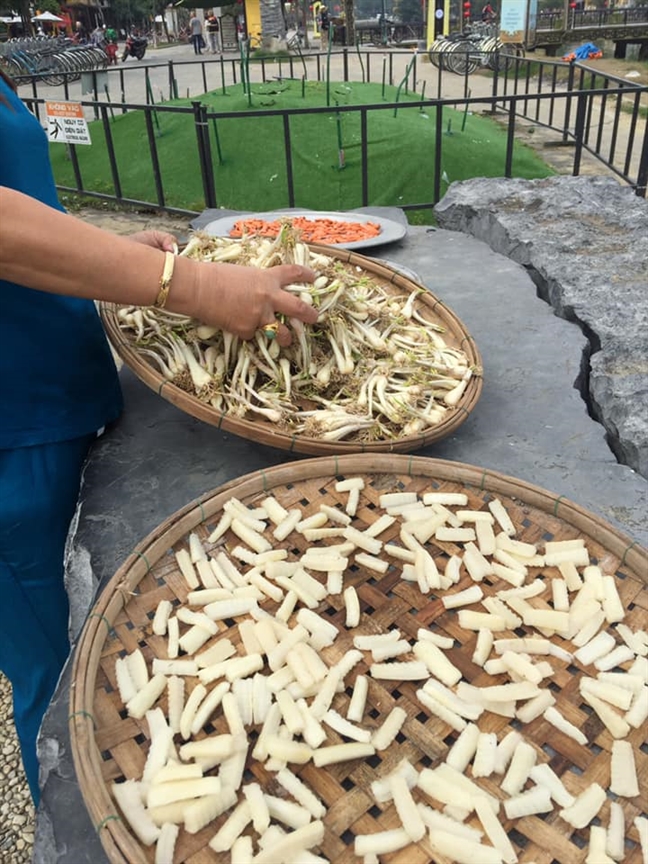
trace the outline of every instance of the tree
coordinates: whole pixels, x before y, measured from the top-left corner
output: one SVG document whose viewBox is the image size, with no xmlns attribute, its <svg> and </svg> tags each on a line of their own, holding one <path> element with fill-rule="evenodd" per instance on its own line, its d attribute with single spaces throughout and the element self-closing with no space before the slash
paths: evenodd
<svg viewBox="0 0 648 864">
<path fill-rule="evenodd" d="M 355 25 L 354 4 L 353 0 L 343 0 L 343 4 L 345 23 L 345 41 L 346 45 L 355 45 Z"/>
<path fill-rule="evenodd" d="M 260 0 L 261 27 L 262 33 L 262 40 L 270 39 L 273 37 L 285 38 L 286 28 L 283 3 L 279 0 Z"/>
</svg>

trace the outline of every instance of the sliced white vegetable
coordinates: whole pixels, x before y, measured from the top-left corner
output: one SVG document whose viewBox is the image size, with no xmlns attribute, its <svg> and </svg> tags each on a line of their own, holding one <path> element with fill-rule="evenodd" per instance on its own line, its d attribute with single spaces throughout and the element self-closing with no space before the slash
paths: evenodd
<svg viewBox="0 0 648 864">
<path fill-rule="evenodd" d="M 247 800 L 243 800 L 232 811 L 226 820 L 215 835 L 209 842 L 209 847 L 216 852 L 222 852 L 229 851 L 236 840 L 242 833 L 246 827 L 252 820 L 252 813 L 250 805 Z"/>
<path fill-rule="evenodd" d="M 485 797 L 477 796 L 474 802 L 475 811 L 488 837 L 493 845 L 498 851 L 502 857 L 504 864 L 516 864 L 518 859 L 515 850 L 510 841 L 506 832 Z"/>
<path fill-rule="evenodd" d="M 160 834 L 157 840 L 155 855 L 155 864 L 173 864 L 175 846 L 179 832 L 179 826 L 171 823 L 166 823 L 161 826 Z"/>
<path fill-rule="evenodd" d="M 512 797 L 503 802 L 507 818 L 512 819 L 516 819 L 540 813 L 550 812 L 553 808 L 549 789 L 541 785 L 537 785 L 526 791 Z"/>
<path fill-rule="evenodd" d="M 609 856 L 616 861 L 622 860 L 625 855 L 625 818 L 622 805 L 620 803 L 612 801 L 610 804 L 610 815 L 606 839 L 606 851 Z"/>
<path fill-rule="evenodd" d="M 585 864 L 614 864 L 613 859 L 606 854 L 606 831 L 604 826 L 590 826 L 589 845 Z"/>
<path fill-rule="evenodd" d="M 615 740 L 612 745 L 611 762 L 611 779 L 609 788 L 616 796 L 631 798 L 638 796 L 640 792 L 637 777 L 633 746 L 630 742 Z"/>
<path fill-rule="evenodd" d="M 199 587 L 200 583 L 195 570 L 188 551 L 183 548 L 176 552 L 175 555 L 176 561 L 188 587 L 193 590 Z"/>
<path fill-rule="evenodd" d="M 368 680 L 366 676 L 362 675 L 358 675 L 355 680 L 352 695 L 348 706 L 346 715 L 347 719 L 355 723 L 360 723 L 363 719 L 368 691 Z"/>
<path fill-rule="evenodd" d="M 113 783 L 111 789 L 114 797 L 123 815 L 137 837 L 143 845 L 149 846 L 156 842 L 160 835 L 161 831 L 148 814 L 142 801 L 139 782 L 132 780 L 128 780 L 122 783 Z"/>
<path fill-rule="evenodd" d="M 483 628 L 478 631 L 478 635 L 475 648 L 472 657 L 472 662 L 482 667 L 488 658 L 494 642 L 493 631 Z"/>
<path fill-rule="evenodd" d="M 515 796 L 519 794 L 529 776 L 531 770 L 537 762 L 537 754 L 535 749 L 528 743 L 524 741 L 520 741 L 517 745 L 512 757 L 507 771 L 501 784 L 501 790 L 510 796 Z"/>
<path fill-rule="evenodd" d="M 146 713 L 155 703 L 166 688 L 167 682 L 166 676 L 162 674 L 158 674 L 149 680 L 145 687 L 141 690 L 126 704 L 128 715 L 136 719 L 142 719 Z"/>
<path fill-rule="evenodd" d="M 603 804 L 606 798 L 605 790 L 597 783 L 592 783 L 582 792 L 577 797 L 575 801 L 570 807 L 564 808 L 560 811 L 560 816 L 571 825 L 575 828 L 583 828 L 589 824 L 593 818 L 597 815 Z"/>
<path fill-rule="evenodd" d="M 626 720 L 617 713 L 612 707 L 602 700 L 590 693 L 585 692 L 581 694 L 583 699 L 592 707 L 600 719 L 609 731 L 613 738 L 618 739 L 624 738 L 630 733 L 630 727 Z"/>
<path fill-rule="evenodd" d="M 321 767 L 327 765 L 350 760 L 365 758 L 374 754 L 375 750 L 374 746 L 370 743 L 353 742 L 349 743 L 322 747 L 312 752 L 312 759 L 316 767 Z"/>
<path fill-rule="evenodd" d="M 390 779 L 392 798 L 403 827 L 412 842 L 417 843 L 426 834 L 426 826 L 417 808 L 406 779 L 402 775 L 394 774 Z"/>
<path fill-rule="evenodd" d="M 587 737 L 577 727 L 572 724 L 554 707 L 550 705 L 543 713 L 544 718 L 564 734 L 572 738 L 582 745 L 587 745 Z"/>
<path fill-rule="evenodd" d="M 553 800 L 561 807 L 569 807 L 574 803 L 575 798 L 564 786 L 560 778 L 547 763 L 534 765 L 530 772 L 530 779 L 537 784 L 547 788 Z"/>
<path fill-rule="evenodd" d="M 496 755 L 495 762 L 494 772 L 498 774 L 504 774 L 506 771 L 517 745 L 523 740 L 521 735 L 516 730 L 510 730 L 499 743 Z"/>
<path fill-rule="evenodd" d="M 429 841 L 433 850 L 457 864 L 498 864 L 502 864 L 503 860 L 501 853 L 493 847 L 473 842 L 441 830 L 431 830 Z"/>
<path fill-rule="evenodd" d="M 405 710 L 398 706 L 394 706 L 381 725 L 373 733 L 370 740 L 376 751 L 386 750 L 397 736 L 407 718 L 407 714 Z"/>
<path fill-rule="evenodd" d="M 410 837 L 404 829 L 392 829 L 364 835 L 360 834 L 356 835 L 354 843 L 354 851 L 356 856 L 378 855 L 377 856 L 385 855 L 403 848 L 412 842 Z"/>
<path fill-rule="evenodd" d="M 162 636 L 166 634 L 167 630 L 167 622 L 173 608 L 171 601 L 167 600 L 162 600 L 158 603 L 152 624 L 152 632 L 156 635 Z"/>
<path fill-rule="evenodd" d="M 497 747 L 497 737 L 495 733 L 480 733 L 473 762 L 472 774 L 474 778 L 483 777 L 489 777 L 494 771 L 495 762 Z"/>
</svg>

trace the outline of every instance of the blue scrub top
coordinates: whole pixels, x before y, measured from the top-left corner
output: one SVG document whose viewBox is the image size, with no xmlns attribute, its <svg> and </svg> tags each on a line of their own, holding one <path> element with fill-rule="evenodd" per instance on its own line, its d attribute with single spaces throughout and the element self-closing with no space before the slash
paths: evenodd
<svg viewBox="0 0 648 864">
<path fill-rule="evenodd" d="M 68 440 L 92 433 L 117 417 L 122 407 L 121 393 L 114 363 L 94 302 L 90 300 L 61 296 L 23 287 L 0 278 L 0 450 Z M 58 200 L 49 160 L 47 138 L 38 121 L 0 77 L 0 113 L 0 185 L 20 191 L 55 209 L 63 210 Z M 60 255 L 65 256 L 67 247 L 75 242 L 75 236 L 60 236 Z M 6 209 L 0 213 L 0 222 L 13 217 Z"/>
</svg>

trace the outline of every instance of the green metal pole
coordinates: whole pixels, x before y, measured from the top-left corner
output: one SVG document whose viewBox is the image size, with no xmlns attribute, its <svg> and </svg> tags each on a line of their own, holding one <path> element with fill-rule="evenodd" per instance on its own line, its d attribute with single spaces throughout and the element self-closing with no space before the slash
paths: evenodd
<svg viewBox="0 0 648 864">
<path fill-rule="evenodd" d="M 461 131 L 463 132 L 465 129 L 468 113 L 469 106 L 470 105 L 466 104 L 463 115 Z M 471 96 L 471 90 L 468 90 L 468 93 L 467 98 L 469 99 Z"/>
<path fill-rule="evenodd" d="M 217 124 L 216 120 L 214 117 L 212 120 L 215 140 L 218 157 L 218 162 L 222 165 L 224 161 L 221 146 Z"/>
</svg>

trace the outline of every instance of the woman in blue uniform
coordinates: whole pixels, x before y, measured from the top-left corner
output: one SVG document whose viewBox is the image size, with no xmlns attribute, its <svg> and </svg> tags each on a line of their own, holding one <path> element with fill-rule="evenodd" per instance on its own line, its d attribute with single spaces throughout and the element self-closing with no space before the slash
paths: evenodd
<svg viewBox="0 0 648 864">
<path fill-rule="evenodd" d="M 263 271 L 233 265 L 202 264 L 172 255 L 172 236 L 149 231 L 124 239 L 67 215 L 58 201 L 50 166 L 45 133 L 0 71 L 0 595 L 2 606 L 0 630 L 0 670 L 12 681 L 14 716 L 28 781 L 35 804 L 39 798 L 36 740 L 40 724 L 68 654 L 68 602 L 63 580 L 65 539 L 76 505 L 82 467 L 97 431 L 118 417 L 122 406 L 118 378 L 93 300 L 161 306 L 196 317 L 247 339 L 282 313 L 313 324 L 317 312 L 281 288 L 286 284 L 313 280 L 313 271 L 294 265 Z M 290 331 L 280 323 L 276 337 L 280 344 L 290 344 Z"/>
</svg>

